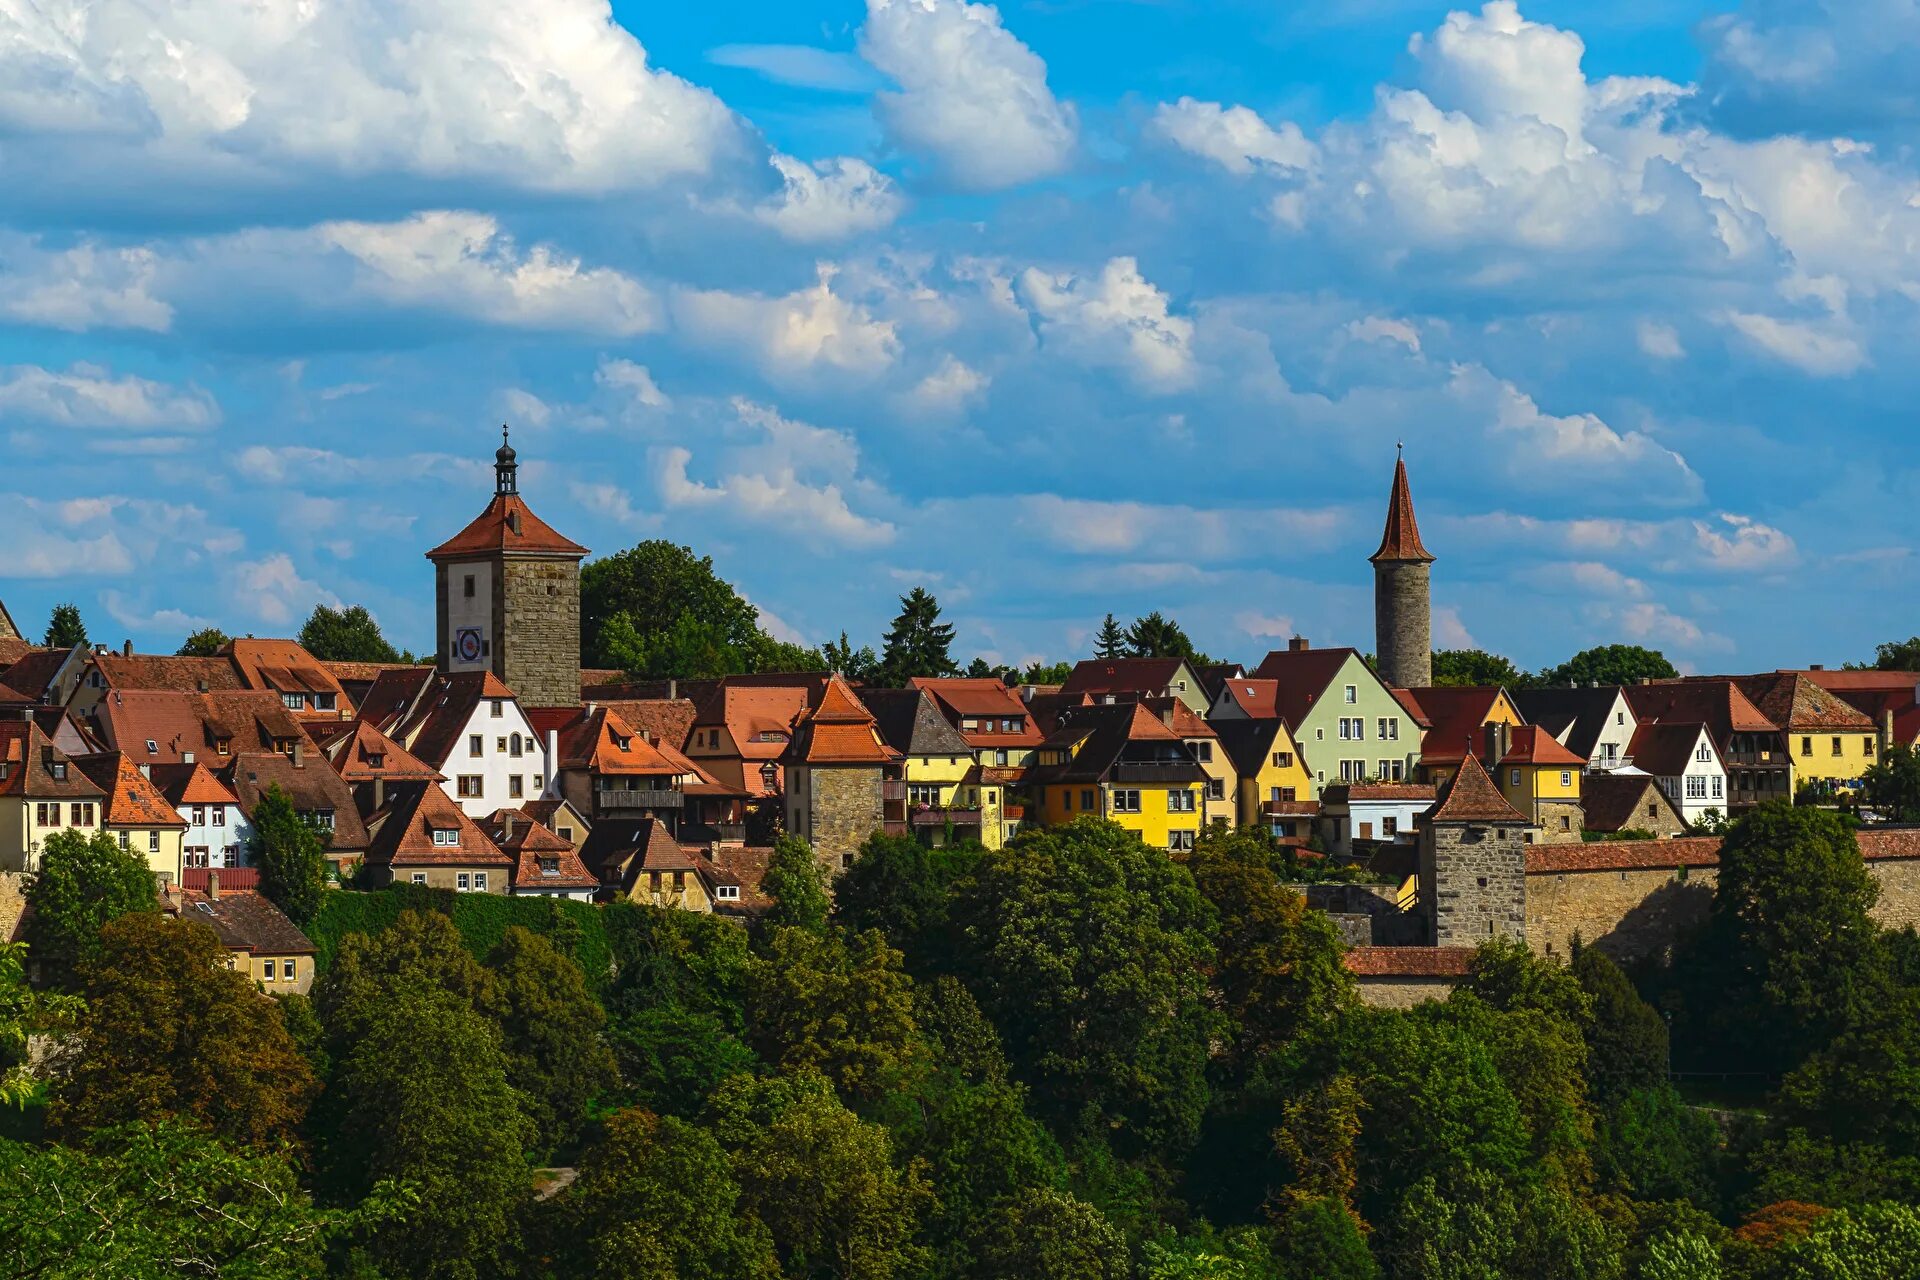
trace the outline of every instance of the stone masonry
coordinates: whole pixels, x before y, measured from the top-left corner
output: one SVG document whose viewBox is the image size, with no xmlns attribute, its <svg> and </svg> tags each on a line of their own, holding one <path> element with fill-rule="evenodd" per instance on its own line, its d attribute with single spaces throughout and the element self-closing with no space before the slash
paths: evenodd
<svg viewBox="0 0 1920 1280">
<path fill-rule="evenodd" d="M 1571 800 L 1538 800 L 1534 805 L 1538 843 L 1580 843 L 1585 822 L 1584 810 L 1580 802 Z"/>
<path fill-rule="evenodd" d="M 1417 561 L 1383 560 L 1375 563 L 1376 644 L 1380 678 L 1392 688 L 1423 688 L 1431 686 L 1430 565 Z"/>
<path fill-rule="evenodd" d="M 507 557 L 500 566 L 494 601 L 495 612 L 493 669 L 527 707 L 567 707 L 579 705 L 581 687 L 580 674 L 581 614 L 578 564 L 573 560 L 552 558 L 526 559 Z"/>
<path fill-rule="evenodd" d="M 807 800 L 811 844 L 821 865 L 834 873 L 844 868 L 862 844 L 884 825 L 882 774 L 878 767 L 848 766 L 811 766 L 806 771 L 809 781 Z"/>
<path fill-rule="evenodd" d="M 1474 946 L 1496 936 L 1526 939 L 1525 827 L 1517 824 L 1435 823 L 1423 829 L 1420 847 L 1419 883 L 1421 907 L 1432 923 L 1431 944 L 1438 946 Z"/>
</svg>

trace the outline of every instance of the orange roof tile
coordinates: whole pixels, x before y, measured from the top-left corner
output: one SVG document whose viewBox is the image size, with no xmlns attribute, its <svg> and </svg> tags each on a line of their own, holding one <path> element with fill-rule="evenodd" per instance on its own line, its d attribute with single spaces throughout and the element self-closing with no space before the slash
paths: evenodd
<svg viewBox="0 0 1920 1280">
<path fill-rule="evenodd" d="M 469 818 L 438 784 L 414 784 L 399 790 L 386 808 L 368 821 L 374 829 L 368 841 L 367 859 L 370 863 L 394 866 L 431 864 L 488 867 L 511 867 L 516 861 L 501 851 L 479 826 Z M 455 831 L 455 844 L 435 844 L 434 831 Z"/>
<path fill-rule="evenodd" d="M 76 761 L 107 794 L 103 807 L 103 824 L 110 827 L 161 827 L 185 829 L 187 824 L 148 778 L 142 775 L 137 765 L 123 752 L 86 758 Z"/>
<path fill-rule="evenodd" d="M 1382 541 L 1379 548 L 1369 559 L 1374 562 L 1432 562 L 1435 558 L 1424 546 L 1421 540 L 1410 492 L 1404 460 L 1399 459 L 1396 465 Z"/>
<path fill-rule="evenodd" d="M 588 549 L 564 537 L 536 516 L 517 493 L 496 494 L 485 509 L 459 533 L 426 553 L 427 558 L 435 560 L 503 552 L 522 554 L 563 556 L 576 559 L 588 555 Z"/>
<path fill-rule="evenodd" d="M 1463 822 L 1528 824 L 1528 820 L 1512 806 L 1494 783 L 1476 755 L 1468 754 L 1463 758 L 1460 769 L 1443 787 L 1437 804 L 1427 817 L 1434 822 Z"/>
<path fill-rule="evenodd" d="M 1466 978 L 1470 973 L 1476 949 L 1468 947 L 1369 946 L 1350 948 L 1345 955 L 1345 963 L 1350 972 L 1362 977 L 1427 977 Z"/>
<path fill-rule="evenodd" d="M 498 848 L 515 861 L 511 884 L 516 891 L 529 892 L 592 889 L 599 883 L 581 861 L 570 842 L 562 838 L 523 809 L 501 809 L 489 816 L 480 826 Z"/>
<path fill-rule="evenodd" d="M 1222 688 L 1230 699 L 1252 720 L 1278 718 L 1278 680 L 1243 676 L 1223 681 Z"/>
<path fill-rule="evenodd" d="M 1511 730 L 1509 750 L 1499 763 L 1503 765 L 1568 766 L 1584 768 L 1587 762 L 1538 726 L 1524 725 L 1515 727 Z"/>
<path fill-rule="evenodd" d="M 358 720 L 344 727 L 344 731 L 333 736 L 323 748 L 323 753 L 345 781 L 355 784 L 379 781 L 390 783 L 408 781 L 438 782 L 444 780 L 444 775 L 406 750 L 369 721 Z"/>
<path fill-rule="evenodd" d="M 786 757 L 789 763 L 826 764 L 887 764 L 899 759 L 901 754 L 884 742 L 871 712 L 860 702 L 843 678 L 836 674 L 829 678 L 816 699 L 795 721 L 793 738 Z"/>
</svg>

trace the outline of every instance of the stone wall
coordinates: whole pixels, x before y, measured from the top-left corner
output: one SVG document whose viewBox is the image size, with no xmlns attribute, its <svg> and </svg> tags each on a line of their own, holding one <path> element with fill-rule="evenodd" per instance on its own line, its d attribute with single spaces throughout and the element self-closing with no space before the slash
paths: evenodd
<svg viewBox="0 0 1920 1280">
<path fill-rule="evenodd" d="M 1453 977 L 1397 976 L 1361 976 L 1356 978 L 1357 993 L 1362 1002 L 1372 1007 L 1392 1009 L 1409 1009 L 1430 1000 L 1445 1000 L 1452 992 L 1457 982 Z"/>
<path fill-rule="evenodd" d="M 526 707 L 568 707 L 580 704 L 580 670 L 581 616 L 578 563 L 568 559 L 509 559 L 503 564 L 496 608 L 501 613 L 494 654 L 494 669 Z"/>
<path fill-rule="evenodd" d="M 1380 678 L 1392 688 L 1422 688 L 1431 686 L 1430 565 L 1418 562 L 1382 562 L 1375 565 L 1376 643 Z"/>
<path fill-rule="evenodd" d="M 1422 910 L 1431 922 L 1430 942 L 1437 946 L 1475 946 L 1494 936 L 1526 937 L 1526 887 L 1523 827 L 1435 822 L 1423 828 L 1420 859 L 1420 890 Z"/>
<path fill-rule="evenodd" d="M 1878 923 L 1890 930 L 1913 926 L 1920 929 L 1920 859 L 1873 859 L 1868 862 L 1868 869 L 1880 885 L 1880 895 L 1872 914 Z"/>
<path fill-rule="evenodd" d="M 1535 803 L 1536 821 L 1538 828 L 1537 843 L 1580 843 L 1586 819 L 1583 807 L 1578 801 L 1560 800 L 1540 800 Z"/>
<path fill-rule="evenodd" d="M 19 925 L 25 904 L 25 878 L 17 872 L 0 872 L 0 942 L 17 940 Z"/>
<path fill-rule="evenodd" d="M 1703 921 L 1711 903 L 1717 872 L 1715 867 L 1667 867 L 1548 872 L 1526 876 L 1527 942 L 1535 952 L 1568 958 L 1577 933 L 1583 945 L 1593 945 L 1622 962 L 1665 953 L 1681 933 Z"/>
<path fill-rule="evenodd" d="M 859 766 L 830 767 L 816 766 L 808 768 L 807 798 L 812 845 L 819 862 L 832 873 L 843 869 L 862 843 L 884 825 L 881 770 L 877 767 Z"/>
</svg>

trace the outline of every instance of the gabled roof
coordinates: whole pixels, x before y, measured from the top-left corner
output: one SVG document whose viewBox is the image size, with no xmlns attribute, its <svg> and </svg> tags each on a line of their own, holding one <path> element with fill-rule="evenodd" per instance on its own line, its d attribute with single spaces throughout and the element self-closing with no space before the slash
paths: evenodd
<svg viewBox="0 0 1920 1280">
<path fill-rule="evenodd" d="M 776 761 L 787 749 L 795 721 L 825 684 L 827 676 L 816 673 L 790 675 L 730 677 L 717 684 L 700 703 L 692 728 L 724 727 L 741 759 L 753 761 Z"/>
<path fill-rule="evenodd" d="M 177 808 L 184 806 L 228 804 L 239 805 L 238 796 L 205 763 L 197 761 L 192 764 L 157 764 L 151 767 L 151 779 L 170 803 Z"/>
<path fill-rule="evenodd" d="M 242 689 L 202 693 L 167 690 L 116 689 L 106 692 L 91 714 L 101 738 L 110 749 L 127 752 L 139 763 L 182 763 L 185 755 L 216 759 L 220 743 L 226 742 L 229 752 L 273 750 L 277 744 L 293 741 L 306 745 L 309 740 L 300 720 L 287 709 L 277 693 Z"/>
<path fill-rule="evenodd" d="M 338 702 L 335 709 L 318 713 L 325 715 L 350 714 L 352 701 L 337 675 L 295 640 L 242 638 L 230 641 L 223 650 L 247 687 L 272 690 L 278 693 L 333 694 Z"/>
<path fill-rule="evenodd" d="M 697 712 L 696 704 L 689 698 L 621 699 L 601 702 L 637 732 L 644 734 L 650 742 L 683 751 Z"/>
<path fill-rule="evenodd" d="M 357 853 L 366 847 L 369 836 L 348 785 L 324 760 L 302 761 L 299 765 L 280 753 L 253 753 L 237 754 L 221 772 L 222 779 L 235 794 L 244 812 L 252 815 L 261 797 L 275 784 L 286 793 L 297 812 L 306 813 L 331 810 L 334 826 L 328 842 L 328 851 L 337 854 Z"/>
<path fill-rule="evenodd" d="M 332 735 L 321 749 L 326 759 L 349 785 L 381 781 L 389 783 L 416 781 L 433 782 L 444 781 L 444 775 L 409 752 L 370 722 L 360 719 L 342 727 L 342 732 Z"/>
<path fill-rule="evenodd" d="M 1239 777 L 1254 778 L 1267 764 L 1276 748 L 1276 742 L 1286 729 L 1284 723 L 1276 718 L 1222 721 L 1214 726 L 1216 735 Z"/>
<path fill-rule="evenodd" d="M 513 692 L 490 670 L 444 673 L 428 670 L 426 680 L 416 680 L 411 671 L 386 673 L 370 688 L 361 713 L 390 737 L 405 744 L 416 758 L 436 768 L 451 758 L 475 711 L 483 701 L 496 700 L 518 704 Z"/>
<path fill-rule="evenodd" d="M 564 537 L 536 516 L 517 493 L 497 494 L 482 512 L 459 533 L 426 553 L 426 557 L 433 560 L 500 553 L 560 556 L 577 559 L 589 554 L 588 549 Z"/>
<path fill-rule="evenodd" d="M 1871 731 L 1876 727 L 1872 718 L 1840 698 L 1807 676 L 1796 671 L 1741 678 L 1738 682 L 1741 689 L 1766 717 L 1782 729 L 1790 732 Z"/>
<path fill-rule="evenodd" d="M 1594 773 L 1582 779 L 1581 800 L 1587 829 L 1596 831 L 1612 832 L 1646 825 L 1645 810 L 1650 803 L 1667 810 L 1673 823 L 1683 820 L 1653 776 L 1645 773 Z"/>
<path fill-rule="evenodd" d="M 1083 660 L 1078 663 L 1061 687 L 1063 693 L 1075 693 L 1147 696 L 1165 694 L 1186 662 L 1176 658 L 1124 658 Z"/>
<path fill-rule="evenodd" d="M 366 857 L 369 863 L 396 867 L 431 865 L 511 868 L 516 860 L 503 853 L 437 784 L 413 784 L 390 792 L 387 805 L 368 819 L 372 832 L 367 842 Z M 455 831 L 457 843 L 451 846 L 434 843 L 434 829 Z"/>
<path fill-rule="evenodd" d="M 53 648 L 35 648 L 23 654 L 6 668 L 5 681 L 12 689 L 37 701 L 43 699 L 54 679 L 73 655 L 73 650 Z"/>
<path fill-rule="evenodd" d="M 1271 651 L 1253 674 L 1258 678 L 1274 679 L 1277 683 L 1276 708 L 1281 718 L 1297 728 L 1322 700 L 1349 658 L 1355 659 L 1379 688 L 1386 688 L 1365 664 L 1356 650 L 1349 647 L 1318 649 L 1302 647 Z"/>
<path fill-rule="evenodd" d="M 833 674 L 816 697 L 794 722 L 793 739 L 783 759 L 789 764 L 802 763 L 814 765 L 886 764 L 898 759 L 901 753 L 883 740 L 874 717 L 859 700 L 842 677 Z"/>
<path fill-rule="evenodd" d="M 1186 739 L 1213 739 L 1218 736 L 1212 725 L 1176 696 L 1143 697 L 1140 704 L 1177 736 Z"/>
<path fill-rule="evenodd" d="M 20 632 L 12 617 L 5 607 L 4 602 L 0 600 L 0 639 L 14 640 L 20 638 Z"/>
<path fill-rule="evenodd" d="M 0 721 L 0 794 L 28 799 L 102 800 L 105 793 L 87 774 L 53 744 L 51 739 L 33 720 L 24 719 Z"/>
<path fill-rule="evenodd" d="M 1492 823 L 1530 825 L 1528 820 L 1502 794 L 1476 755 L 1468 754 L 1463 758 L 1460 769 L 1441 788 L 1436 805 L 1426 816 L 1430 822 Z"/>
<path fill-rule="evenodd" d="M 169 828 L 185 829 L 187 825 L 160 791 L 123 752 L 79 758 L 75 763 L 107 794 L 103 806 L 103 824 L 110 827 Z"/>
<path fill-rule="evenodd" d="M 1236 662 L 1218 662 L 1196 668 L 1196 674 L 1201 683 L 1202 691 L 1206 693 L 1210 700 L 1215 697 L 1226 680 L 1245 677 L 1246 672 L 1243 664 Z"/>
<path fill-rule="evenodd" d="M 586 769 L 596 775 L 678 777 L 690 771 L 688 763 L 675 752 L 650 742 L 609 707 L 593 706 L 576 709 L 559 709 L 566 720 L 554 730 L 560 756 L 554 768 Z M 543 730 L 549 726 L 538 718 L 535 725 Z"/>
<path fill-rule="evenodd" d="M 1635 732 L 1625 752 L 1634 767 L 1647 774 L 1659 777 L 1679 777 L 1684 775 L 1693 762 L 1695 748 L 1706 725 L 1697 722 L 1660 721 L 1641 725 Z"/>
<path fill-rule="evenodd" d="M 1707 724 L 1717 745 L 1724 749 L 1731 733 L 1781 733 L 1777 725 L 1760 711 L 1731 678 L 1673 680 L 1623 686 L 1623 691 L 1637 719 L 1642 722 L 1664 720 Z"/>
<path fill-rule="evenodd" d="M 1524 725 L 1511 728 L 1509 749 L 1498 763 L 1503 766 L 1524 765 L 1581 769 L 1585 767 L 1587 759 L 1574 753 L 1538 726 Z"/>
<path fill-rule="evenodd" d="M 1397 460 L 1383 535 L 1379 549 L 1369 558 L 1373 562 L 1432 562 L 1435 558 L 1422 544 L 1415 515 L 1404 460 Z"/>
<path fill-rule="evenodd" d="M 1395 696 L 1405 707 L 1410 701 L 1419 713 L 1414 717 L 1428 728 L 1423 740 L 1421 760 L 1427 764 L 1452 764 L 1469 752 L 1480 753 L 1486 744 L 1484 727 L 1503 691 L 1499 686 L 1458 686 L 1395 690 Z"/>
<path fill-rule="evenodd" d="M 523 809 L 503 809 L 495 812 L 479 825 L 501 851 L 515 861 L 511 885 L 518 891 L 578 890 L 596 888 L 599 882 L 586 868 L 570 842 L 560 837 Z"/>
<path fill-rule="evenodd" d="M 1242 675 L 1222 682 L 1219 690 L 1251 720 L 1268 720 L 1277 718 L 1278 681 L 1270 678 L 1253 677 Z"/>
<path fill-rule="evenodd" d="M 110 689 L 197 692 L 244 689 L 248 687 L 234 663 L 229 658 L 167 655 L 126 654 L 108 650 L 93 654 L 92 663 Z"/>
<path fill-rule="evenodd" d="M 885 743 L 903 755 L 972 757 L 972 744 L 944 717 L 930 692 L 919 688 L 900 689 L 862 689 L 858 696 L 872 715 Z"/>
<path fill-rule="evenodd" d="M 1103 781 L 1120 764 L 1150 764 L 1166 768 L 1166 781 L 1205 782 L 1205 774 L 1180 737 L 1147 708 L 1137 703 L 1094 704 L 1069 711 L 1045 743 L 1064 750 L 1080 743 L 1077 751 L 1062 764 L 1036 766 L 1028 771 L 1028 781 L 1041 784 Z"/>
<path fill-rule="evenodd" d="M 187 920 L 194 920 L 212 927 L 227 950 L 270 956 L 316 954 L 315 945 L 278 907 L 260 893 L 249 890 L 222 890 L 217 900 L 198 889 L 168 888 L 166 910 Z"/>
<path fill-rule="evenodd" d="M 15 663 L 28 654 L 36 651 L 41 648 L 19 637 L 0 635 L 0 672 Z"/>
<path fill-rule="evenodd" d="M 1590 759 L 1621 691 L 1619 686 L 1588 686 L 1525 688 L 1512 691 L 1515 705 L 1529 723 L 1539 725 L 1559 739 L 1574 753 Z"/>
</svg>

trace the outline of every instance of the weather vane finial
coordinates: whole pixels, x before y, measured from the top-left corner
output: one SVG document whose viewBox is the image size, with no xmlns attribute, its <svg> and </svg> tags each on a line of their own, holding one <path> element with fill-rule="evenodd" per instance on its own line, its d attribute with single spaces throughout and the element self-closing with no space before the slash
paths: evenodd
<svg viewBox="0 0 1920 1280">
<path fill-rule="evenodd" d="M 507 423 L 503 422 L 501 430 L 502 430 L 503 444 L 508 443 L 509 428 Z"/>
<path fill-rule="evenodd" d="M 1404 446 L 1404 442 L 1397 440 L 1396 443 L 1396 450 L 1397 456 L 1403 455 Z"/>
</svg>

